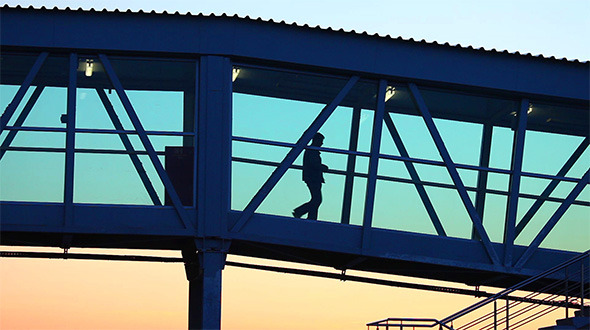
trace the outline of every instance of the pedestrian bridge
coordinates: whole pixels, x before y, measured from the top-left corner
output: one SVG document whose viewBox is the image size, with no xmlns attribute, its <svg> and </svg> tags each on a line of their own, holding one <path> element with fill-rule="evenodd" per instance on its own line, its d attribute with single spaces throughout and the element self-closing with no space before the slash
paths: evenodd
<svg viewBox="0 0 590 330">
<path fill-rule="evenodd" d="M 216 269 L 212 282 L 219 281 L 226 253 L 319 265 L 499 287 L 507 287 L 590 249 L 589 128 L 588 63 L 495 52 L 230 17 L 11 8 L 3 7 L 0 25 L 2 47 L 1 70 L 0 200 L 1 240 L 3 245 L 161 249 L 183 250 L 189 279 L 207 276 L 207 268 Z M 301 177 L 302 157 L 305 148 L 316 148 L 329 168 L 322 188 L 323 198 L 317 221 L 292 218 L 293 208 L 310 198 Z M 326 136 L 322 147 L 307 146 L 317 131 Z M 141 26 L 142 35 L 160 36 L 159 42 L 136 37 Z"/>
</svg>

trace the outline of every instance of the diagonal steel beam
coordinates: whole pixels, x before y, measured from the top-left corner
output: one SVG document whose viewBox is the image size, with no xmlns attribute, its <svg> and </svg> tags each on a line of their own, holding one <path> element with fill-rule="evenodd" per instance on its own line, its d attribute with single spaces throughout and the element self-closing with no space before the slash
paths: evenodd
<svg viewBox="0 0 590 330">
<path fill-rule="evenodd" d="M 46 86 L 37 86 L 22 111 L 19 115 L 14 124 L 15 127 L 20 127 L 24 122 L 41 94 L 45 87 Z M 2 158 L 7 150 L 6 150 L 10 145 L 16 136 L 18 130 L 10 130 L 7 135 L 0 148 L 0 161 Z"/>
<path fill-rule="evenodd" d="M 540 195 L 540 199 L 537 199 L 533 205 L 529 209 L 518 224 L 516 228 L 516 237 L 521 233 L 532 218 L 541 207 L 545 201 L 546 198 L 553 192 L 560 182 L 558 179 L 553 179 Z M 589 144 L 589 139 L 587 136 L 580 144 L 574 152 L 570 157 L 565 163 L 559 171 L 556 176 L 565 176 L 570 169 L 577 161 L 585 151 Z"/>
<path fill-rule="evenodd" d="M 262 186 L 243 211 L 241 216 L 231 229 L 232 232 L 237 232 L 245 225 L 255 211 L 260 205 L 274 187 L 303 150 L 304 150 L 308 143 L 317 132 L 352 88 L 359 79 L 359 76 L 352 76 L 346 84 L 333 100 L 329 104 L 324 107 L 320 113 L 299 139 L 294 147 L 290 150 L 281 163 Z"/>
<path fill-rule="evenodd" d="M 529 99 L 522 99 L 517 116 L 517 127 L 514 136 L 511 165 L 510 186 L 510 194 L 508 198 L 504 231 L 504 244 L 505 248 L 504 255 L 504 266 L 512 266 L 515 235 L 515 230 L 519 196 L 525 140 L 529 103 Z"/>
<path fill-rule="evenodd" d="M 355 168 L 356 164 L 356 154 L 348 154 L 345 180 L 343 201 L 341 219 L 341 223 L 345 224 L 349 224 L 350 220 L 352 200 Z M 361 108 L 353 108 L 352 110 L 351 131 L 349 145 L 349 151 L 357 151 L 358 145 L 359 133 L 361 114 Z"/>
<path fill-rule="evenodd" d="M 459 175 L 456 167 L 451 158 L 437 129 L 432 117 L 420 92 L 414 83 L 410 83 L 409 87 L 412 96 L 436 145 L 438 150 L 453 181 L 456 187 L 460 197 L 474 225 L 483 245 L 485 250 L 493 264 L 499 265 L 500 261 L 482 224 L 481 219 L 472 203 L 465 187 Z"/>
<path fill-rule="evenodd" d="M 154 205 L 158 206 L 162 205 L 157 193 L 150 180 L 138 156 L 135 151 L 133 146 L 126 133 L 118 133 L 119 136 L 135 168 L 144 186 Z M 103 89 L 97 88 L 96 90 L 116 130 L 122 131 L 124 130 L 123 126 L 116 113 L 111 103 Z"/>
<path fill-rule="evenodd" d="M 447 236 L 445 231 L 433 205 L 424 187 L 421 183 L 421 181 L 417 171 L 413 163 L 409 162 L 403 162 L 411 178 L 427 212 L 435 229 L 439 236 Z M 400 135 L 395 126 L 389 114 L 385 114 L 384 119 L 389 132 L 400 154 L 400 156 L 408 158 L 410 157 L 408 152 L 404 145 Z"/>
<path fill-rule="evenodd" d="M 558 208 L 533 240 L 527 249 L 516 263 L 514 268 L 522 268 L 538 248 L 542 242 L 548 235 L 568 209 L 572 203 L 579 195 L 589 182 L 590 175 L 590 171 L 587 171 L 570 193 L 562 204 Z"/>
<path fill-rule="evenodd" d="M 110 80 L 120 99 L 147 153 L 162 182 L 172 201 L 174 207 L 181 221 L 186 229 L 193 230 L 194 228 L 192 225 L 176 191 L 158 156 L 129 99 L 124 90 L 122 85 L 111 64 L 107 56 L 103 54 L 99 54 L 100 59 Z"/>
<path fill-rule="evenodd" d="M 24 97 L 27 91 L 37 74 L 48 55 L 48 52 L 42 52 L 38 57 L 36 61 L 19 88 L 13 99 L 9 104 L 0 118 L 0 133 L 4 130 L 13 114 Z"/>
<path fill-rule="evenodd" d="M 379 82 L 377 97 L 377 108 L 374 117 L 371 145 L 368 176 L 364 210 L 361 249 L 364 249 L 370 246 L 372 221 L 373 216 L 376 191 L 376 186 L 380 148 L 381 142 L 385 103 L 385 93 L 387 86 L 387 81 L 382 79 Z"/>
</svg>

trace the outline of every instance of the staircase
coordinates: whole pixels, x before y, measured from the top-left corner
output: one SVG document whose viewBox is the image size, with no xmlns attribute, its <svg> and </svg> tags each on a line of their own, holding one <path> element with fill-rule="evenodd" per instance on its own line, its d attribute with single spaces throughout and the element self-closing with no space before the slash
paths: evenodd
<svg viewBox="0 0 590 330">
<path fill-rule="evenodd" d="M 538 330 L 549 330 L 584 329 L 590 329 L 590 307 L 584 307 L 584 308 L 574 313 L 574 317 L 570 317 L 562 319 L 556 320 L 556 325 L 541 328 Z"/>
<path fill-rule="evenodd" d="M 466 330 L 474 328 L 482 330 L 511 329 L 520 328 L 541 317 L 559 308 L 565 308 L 565 318 L 556 321 L 557 325 L 543 328 L 538 330 L 561 329 L 590 329 L 590 306 L 584 304 L 584 299 L 590 297 L 590 286 L 587 280 L 590 276 L 588 264 L 590 260 L 590 249 L 569 260 L 546 271 L 490 296 L 445 318 L 440 320 L 432 318 L 390 318 L 365 324 L 369 329 L 372 327 L 389 329 L 432 328 L 455 330 Z M 509 294 L 525 288 L 532 283 L 545 278 L 553 274 L 565 274 L 563 279 L 555 281 L 542 288 L 523 297 Z M 486 306 L 493 305 L 493 311 L 464 324 L 458 326 L 456 320 Z M 570 309 L 577 309 L 573 317 L 569 317 Z M 497 306 L 500 301 L 506 301 L 505 306 Z"/>
</svg>

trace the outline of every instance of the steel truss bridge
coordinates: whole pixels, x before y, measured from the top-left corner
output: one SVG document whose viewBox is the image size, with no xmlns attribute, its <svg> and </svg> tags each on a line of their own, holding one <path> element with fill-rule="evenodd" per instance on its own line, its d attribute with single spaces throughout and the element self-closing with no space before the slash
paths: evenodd
<svg viewBox="0 0 590 330">
<path fill-rule="evenodd" d="M 227 253 L 357 270 L 461 282 L 477 286 L 509 287 L 588 250 L 588 192 L 589 64 L 585 63 L 328 30 L 234 17 L 4 7 L 0 19 L 2 116 L 0 122 L 0 235 L 2 245 L 29 246 L 125 248 L 181 250 L 190 284 L 189 328 L 220 328 L 221 277 Z M 300 180 L 301 156 L 318 130 L 327 136 L 325 147 L 318 147 L 326 161 L 331 160 L 318 222 L 292 218 L 290 210 L 307 197 Z M 414 202 L 403 209 L 405 196 L 393 195 L 397 186 L 411 192 Z M 529 141 L 553 141 L 538 150 Z M 563 153 L 550 152 L 550 143 L 558 144 Z M 499 154 L 507 160 L 505 167 L 495 160 Z M 471 154 L 476 161 L 457 161 Z M 550 276 L 537 285 L 544 288 Z M 476 150 L 466 150 L 475 141 Z M 495 183 L 502 176 L 504 186 Z"/>
</svg>

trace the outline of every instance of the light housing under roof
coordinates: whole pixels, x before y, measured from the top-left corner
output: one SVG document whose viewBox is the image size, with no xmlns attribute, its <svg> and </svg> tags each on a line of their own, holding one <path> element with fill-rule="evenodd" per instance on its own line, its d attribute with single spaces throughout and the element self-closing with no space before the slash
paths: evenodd
<svg viewBox="0 0 590 330">
<path fill-rule="evenodd" d="M 395 87 L 393 86 L 387 86 L 385 93 L 385 102 L 386 102 L 390 99 L 395 95 Z"/>
<path fill-rule="evenodd" d="M 232 82 L 234 82 L 237 78 L 240 72 L 240 68 L 236 67 L 233 67 L 232 72 Z"/>
<path fill-rule="evenodd" d="M 92 76 L 93 72 L 94 63 L 92 59 L 88 59 L 86 60 L 85 69 L 85 75 L 86 77 L 90 77 Z"/>
</svg>

